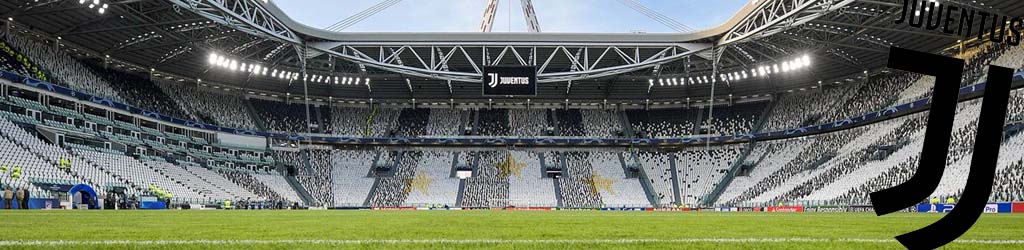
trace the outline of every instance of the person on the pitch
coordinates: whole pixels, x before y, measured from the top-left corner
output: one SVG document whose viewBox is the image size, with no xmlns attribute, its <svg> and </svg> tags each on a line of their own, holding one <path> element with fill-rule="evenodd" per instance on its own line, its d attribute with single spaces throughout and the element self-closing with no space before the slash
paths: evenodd
<svg viewBox="0 0 1024 250">
<path fill-rule="evenodd" d="M 26 206 L 27 208 L 27 203 L 25 199 L 25 195 L 26 191 L 25 189 L 19 187 L 16 192 L 16 196 L 17 200 L 16 201 L 18 205 L 19 209 L 25 209 Z"/>
<path fill-rule="evenodd" d="M 12 202 L 11 201 L 13 198 L 13 192 L 11 191 L 9 186 L 4 188 L 3 198 L 4 204 L 4 209 L 11 209 Z"/>
</svg>

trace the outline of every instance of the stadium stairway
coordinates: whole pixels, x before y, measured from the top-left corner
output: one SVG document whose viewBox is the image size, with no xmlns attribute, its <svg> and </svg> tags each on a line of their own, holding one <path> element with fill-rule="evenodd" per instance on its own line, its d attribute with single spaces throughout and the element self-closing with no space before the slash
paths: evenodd
<svg viewBox="0 0 1024 250">
<path fill-rule="evenodd" d="M 540 175 L 547 177 L 547 169 L 555 166 L 548 165 L 547 154 L 540 153 L 537 154 L 540 166 Z M 551 178 L 554 186 L 554 193 L 556 200 L 557 207 L 562 205 L 562 199 L 560 186 L 558 184 L 558 180 L 554 178 Z"/>
<path fill-rule="evenodd" d="M 628 169 L 628 165 L 626 162 L 625 158 L 624 153 L 619 153 L 618 152 L 617 157 L 624 172 L 625 173 L 626 173 L 627 178 L 631 176 L 630 175 Z"/>
<path fill-rule="evenodd" d="M 308 192 L 294 176 L 290 176 L 289 180 L 289 184 L 296 190 L 308 205 L 313 205 L 318 202 L 316 202 L 311 193 Z M 310 160 L 309 152 L 305 150 L 305 156 L 302 162 L 302 166 L 296 166 L 304 168 L 306 173 L 315 173 L 311 165 Z"/>
<path fill-rule="evenodd" d="M 637 179 L 640 183 L 641 187 L 644 191 L 646 197 L 650 203 L 652 207 L 657 207 L 661 203 L 655 194 L 654 196 L 653 186 L 651 186 L 651 182 L 647 176 L 646 172 L 643 167 L 638 165 L 637 163 L 634 167 L 638 169 L 638 174 Z M 627 176 L 629 176 L 629 165 L 626 160 L 627 153 L 633 163 L 639 162 L 639 160 L 634 153 L 623 152 L 618 154 L 619 160 Z"/>
<path fill-rule="evenodd" d="M 370 137 L 372 134 L 372 125 L 376 115 L 377 107 L 376 105 L 372 105 L 370 114 L 369 115 L 366 119 L 364 131 L 364 137 Z M 376 163 L 376 158 L 375 161 Z"/>
<path fill-rule="evenodd" d="M 456 200 L 456 206 L 461 208 L 462 204 L 463 196 L 465 192 L 466 184 L 467 184 L 465 179 L 460 179 L 460 181 L 457 195 Z"/>
<path fill-rule="evenodd" d="M 449 177 L 452 178 L 457 178 L 457 174 L 458 162 L 459 157 L 462 152 L 454 152 L 452 155 L 452 165 L 451 165 Z"/>
<path fill-rule="evenodd" d="M 313 107 L 306 106 L 308 107 L 306 108 L 312 110 L 315 115 L 315 119 L 316 123 L 317 124 L 315 133 L 327 133 L 325 130 L 325 124 L 321 121 L 329 121 L 330 119 L 329 117 L 325 117 L 328 119 L 323 119 L 325 118 L 324 116 L 331 113 L 326 113 L 326 114 L 322 112 L 324 110 L 318 105 L 317 105 Z"/>
<path fill-rule="evenodd" d="M 381 180 L 380 184 L 373 187 L 371 194 L 374 198 L 371 201 L 371 205 L 376 206 L 393 207 L 402 206 L 408 197 L 411 184 L 405 180 L 411 180 L 416 174 L 419 160 L 422 156 L 422 152 L 404 151 L 397 151 L 390 164 L 391 168 L 387 177 L 379 176 L 377 179 Z"/>
<path fill-rule="evenodd" d="M 466 128 L 473 125 L 470 121 L 472 114 L 471 112 L 460 112 L 459 117 L 459 126 L 457 130 L 457 135 L 464 135 L 465 131 L 465 127 Z"/>
<path fill-rule="evenodd" d="M 554 187 L 554 191 L 557 203 L 557 207 L 563 207 L 563 202 L 562 191 L 557 178 L 552 178 L 552 183 Z"/>
<path fill-rule="evenodd" d="M 622 133 L 626 138 L 634 138 L 635 133 L 629 120 L 628 117 L 625 112 L 616 112 L 620 124 L 623 130 Z"/>
<path fill-rule="evenodd" d="M 732 182 L 738 170 L 746 161 L 746 159 L 750 154 L 756 142 L 750 141 L 744 149 L 738 158 L 733 162 L 728 171 L 722 178 L 718 185 L 703 199 L 704 203 L 699 205 L 708 207 L 713 206 L 721 194 Z M 759 161 L 765 156 L 763 154 L 762 157 Z"/>
<path fill-rule="evenodd" d="M 701 124 L 702 121 L 704 121 L 705 115 L 713 116 L 715 114 L 708 114 L 709 110 L 705 110 L 705 107 L 699 107 L 695 118 L 691 117 L 691 122 L 695 124 Z M 702 126 L 696 125 L 698 126 L 693 126 L 691 134 L 697 135 L 702 134 Z M 713 106 L 710 106 L 710 112 L 713 112 L 714 108 Z"/>
<path fill-rule="evenodd" d="M 248 113 L 249 111 L 250 117 L 254 118 L 259 117 L 257 114 L 256 110 L 252 105 L 250 101 L 249 101 L 247 97 L 243 102 Z M 264 123 L 264 119 L 251 119 L 253 120 L 255 125 L 259 131 L 269 131 Z M 310 204 L 312 203 L 307 203 Z"/>
<path fill-rule="evenodd" d="M 569 176 L 567 164 L 567 157 L 562 153 L 556 153 L 557 157 L 556 162 L 558 168 L 560 169 L 562 177 L 567 177 Z M 558 207 L 563 207 L 564 202 L 561 188 L 559 184 L 559 178 L 552 178 L 552 182 L 554 186 L 555 197 L 556 197 Z M 542 170 L 547 168 L 542 165 Z"/>
<path fill-rule="evenodd" d="M 364 199 L 363 206 L 371 206 L 371 201 L 381 184 L 381 180 L 380 176 L 376 172 L 377 166 L 381 166 L 381 164 L 386 164 L 381 162 L 382 158 L 382 154 L 390 153 L 386 151 L 378 151 L 375 156 L 370 169 L 368 175 L 374 177 L 374 182 L 369 191 L 366 198 Z M 371 125 L 368 120 L 366 133 L 369 134 Z M 400 157 L 393 157 L 396 159 Z M 371 113 L 371 117 L 373 116 Z"/>
<path fill-rule="evenodd" d="M 776 101 L 769 101 L 767 106 L 761 114 L 753 128 L 751 129 L 750 133 L 753 134 L 761 132 L 764 128 L 770 116 L 776 107 L 778 102 Z"/>
<path fill-rule="evenodd" d="M 558 122 L 559 118 L 557 114 L 557 112 L 552 112 L 549 108 L 547 111 L 547 126 L 553 128 L 553 133 L 556 135 L 563 135 L 561 130 L 561 126 L 558 126 Z"/>
<path fill-rule="evenodd" d="M 293 188 L 302 200 L 303 203 L 307 205 L 311 205 L 315 203 L 314 200 L 310 194 L 298 181 L 293 175 L 287 175 L 285 179 L 289 185 Z"/>
<path fill-rule="evenodd" d="M 673 204 L 681 204 L 682 200 L 681 197 L 678 174 L 678 169 L 676 165 L 677 159 L 677 154 L 669 154 L 669 160 L 671 175 L 672 184 L 673 192 Z"/>
<path fill-rule="evenodd" d="M 478 133 L 479 129 L 479 118 L 480 120 L 479 110 L 478 110 L 471 112 L 470 117 L 471 115 L 471 121 L 469 121 L 470 123 L 471 129 L 470 133 L 471 135 L 475 135 Z"/>
<path fill-rule="evenodd" d="M 459 188 L 456 200 L 456 207 L 463 207 L 463 198 L 466 191 L 467 184 L 468 184 L 466 179 L 461 179 L 460 181 Z M 473 173 L 475 174 L 480 161 L 480 155 L 476 154 L 471 156 L 474 157 L 467 163 L 471 168 Z M 475 125 L 474 128 L 475 131 Z"/>
<path fill-rule="evenodd" d="M 367 195 L 368 196 L 364 199 L 363 206 L 365 207 L 369 207 L 372 199 L 381 182 L 380 178 L 375 178 L 370 190 Z"/>
<path fill-rule="evenodd" d="M 450 178 L 458 178 L 457 171 L 459 164 L 459 156 L 464 152 L 456 152 L 452 154 L 453 158 L 450 173 Z M 464 190 L 466 185 L 466 180 L 459 178 L 459 184 L 458 189 L 456 195 L 456 199 L 455 204 L 457 205 L 461 204 L 462 196 Z M 461 128 L 465 126 L 461 126 Z"/>
</svg>

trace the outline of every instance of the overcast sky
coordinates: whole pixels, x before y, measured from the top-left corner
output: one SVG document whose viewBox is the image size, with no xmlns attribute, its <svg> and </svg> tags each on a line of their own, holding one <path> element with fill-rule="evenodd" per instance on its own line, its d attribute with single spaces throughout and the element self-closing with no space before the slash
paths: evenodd
<svg viewBox="0 0 1024 250">
<path fill-rule="evenodd" d="M 674 30 L 622 4 L 620 0 L 533 0 L 542 32 L 675 32 Z M 350 31 L 409 32 L 477 32 L 487 0 L 402 0 L 401 2 L 345 30 Z M 688 26 L 698 29 L 710 28 L 731 18 L 749 0 L 637 0 L 643 5 Z M 324 28 L 377 4 L 384 0 L 275 0 L 276 4 L 296 20 L 310 26 Z M 501 0 L 492 32 L 526 32 L 520 0 Z"/>
</svg>

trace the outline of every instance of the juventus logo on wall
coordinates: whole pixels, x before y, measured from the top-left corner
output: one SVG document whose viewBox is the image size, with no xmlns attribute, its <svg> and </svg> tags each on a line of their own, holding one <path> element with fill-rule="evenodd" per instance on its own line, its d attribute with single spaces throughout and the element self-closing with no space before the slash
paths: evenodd
<svg viewBox="0 0 1024 250">
<path fill-rule="evenodd" d="M 537 94 L 537 85 L 536 68 L 531 66 L 490 66 L 483 69 L 482 95 L 487 96 L 532 96 Z"/>
<path fill-rule="evenodd" d="M 964 64 L 963 60 L 893 47 L 890 51 L 888 67 L 937 77 L 936 78 L 929 117 L 919 164 L 916 173 L 906 182 L 891 188 L 871 193 L 871 198 L 876 214 L 880 216 L 899 211 L 926 199 L 938 187 L 945 167 L 957 105 Z M 982 213 L 990 195 L 997 163 L 1013 71 L 1007 68 L 990 66 L 981 110 L 968 180 L 957 205 L 949 214 L 929 226 L 895 237 L 899 242 L 909 249 L 933 249 L 946 245 L 962 235 L 973 226 Z"/>
<path fill-rule="evenodd" d="M 490 88 L 494 88 L 498 86 L 500 75 L 497 73 L 489 73 L 487 74 L 490 79 L 488 85 Z"/>
</svg>

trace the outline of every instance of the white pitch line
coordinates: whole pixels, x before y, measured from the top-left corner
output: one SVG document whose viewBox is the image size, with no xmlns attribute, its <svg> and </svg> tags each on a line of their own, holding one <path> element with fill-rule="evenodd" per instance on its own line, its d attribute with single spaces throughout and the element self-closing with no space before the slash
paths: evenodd
<svg viewBox="0 0 1024 250">
<path fill-rule="evenodd" d="M 686 238 L 682 239 L 602 239 L 560 240 L 556 239 L 548 240 L 511 240 L 489 239 L 470 239 L 456 240 L 450 239 L 360 240 L 138 240 L 112 240 L 90 241 L 63 240 L 47 241 L 0 241 L 0 246 L 52 246 L 75 245 L 260 245 L 283 244 L 320 244 L 343 245 L 378 244 L 398 245 L 405 244 L 622 244 L 645 243 L 784 243 L 788 242 L 807 243 L 896 243 L 895 239 L 859 239 L 855 238 L 841 239 L 801 238 Z M 966 244 L 999 245 L 1024 245 L 1024 240 L 958 240 L 953 243 Z"/>
</svg>

